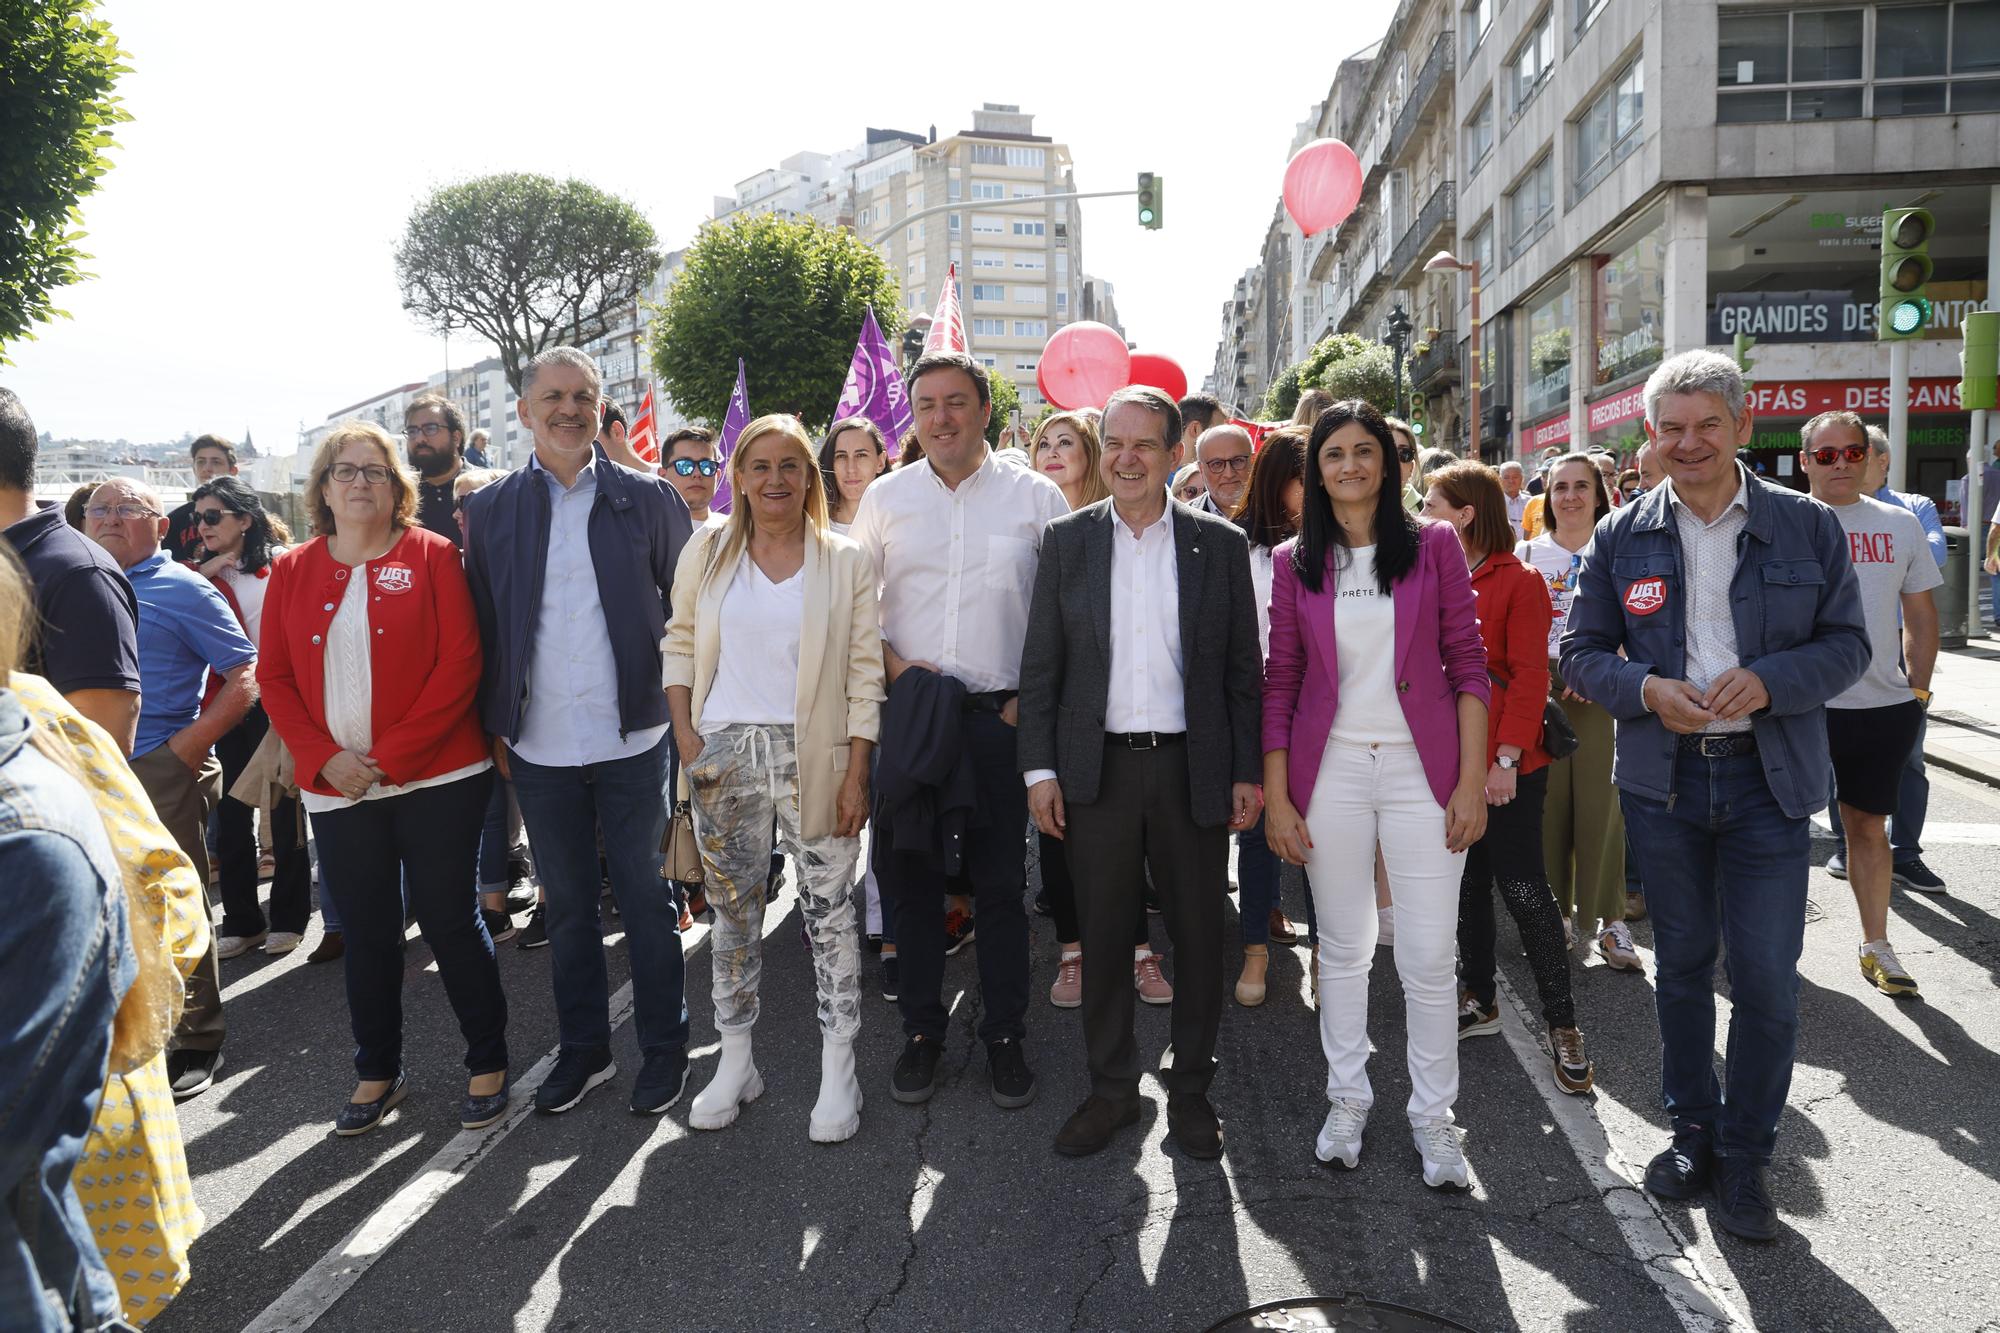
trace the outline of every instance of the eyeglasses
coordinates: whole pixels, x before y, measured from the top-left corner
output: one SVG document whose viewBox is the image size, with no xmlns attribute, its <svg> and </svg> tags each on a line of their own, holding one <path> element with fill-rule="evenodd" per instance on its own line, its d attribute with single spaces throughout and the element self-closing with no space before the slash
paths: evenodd
<svg viewBox="0 0 2000 1333">
<path fill-rule="evenodd" d="M 194 516 L 199 524 L 203 526 L 218 526 L 226 516 L 235 517 L 234 511 L 223 509 L 211 509 L 197 512 Z"/>
<path fill-rule="evenodd" d="M 1401 445 L 1397 449 L 1397 456 L 1400 462 L 1406 464 L 1415 462 L 1417 458 L 1416 449 Z"/>
<path fill-rule="evenodd" d="M 358 477 L 363 477 L 371 485 L 385 484 L 390 479 L 390 470 L 387 466 L 379 464 L 357 465 L 345 462 L 333 464 L 328 473 L 332 480 L 338 483 L 350 483 Z"/>
<path fill-rule="evenodd" d="M 712 477 L 716 475 L 719 466 L 716 460 L 708 458 L 696 459 L 678 458 L 671 461 L 674 471 L 682 477 L 689 477 L 698 472 L 704 477 Z"/>
<path fill-rule="evenodd" d="M 1812 450 L 1810 456 L 1816 464 L 1823 467 L 1832 465 L 1837 461 L 1856 463 L 1862 461 L 1868 455 L 1868 446 L 1863 443 L 1837 447 L 1820 447 Z"/>
<path fill-rule="evenodd" d="M 1252 456 L 1246 455 L 1237 457 L 1203 460 L 1201 465 L 1204 470 L 1213 474 L 1241 472 L 1248 469 L 1252 462 Z"/>
<path fill-rule="evenodd" d="M 101 521 L 113 517 L 126 520 L 134 520 L 150 517 L 159 517 L 159 512 L 141 504 L 131 503 L 114 505 L 93 504 L 86 507 L 84 513 L 87 518 Z"/>
<path fill-rule="evenodd" d="M 408 426 L 403 433 L 406 438 L 413 440 L 419 438 L 429 439 L 448 430 L 446 425 L 434 422 L 430 422 L 419 425 Z"/>
</svg>

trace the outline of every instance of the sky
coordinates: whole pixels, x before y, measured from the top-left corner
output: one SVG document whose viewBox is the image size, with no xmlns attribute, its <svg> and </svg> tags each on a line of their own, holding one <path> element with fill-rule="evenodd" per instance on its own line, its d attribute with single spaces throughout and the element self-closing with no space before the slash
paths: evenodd
<svg viewBox="0 0 2000 1333">
<path fill-rule="evenodd" d="M 289 452 L 303 424 L 445 367 L 447 347 L 403 312 L 392 256 L 410 210 L 435 186 L 501 170 L 581 177 L 638 205 L 668 250 L 683 246 L 735 183 L 800 150 L 834 151 L 860 142 L 869 126 L 956 133 L 982 102 L 1010 103 L 1036 115 L 1035 131 L 1070 145 L 1079 190 L 1129 189 L 1141 169 L 1164 176 L 1164 228 L 1141 230 L 1129 198 L 1084 201 L 1084 270 L 1113 282 L 1126 334 L 1142 349 L 1176 357 L 1196 386 L 1213 363 L 1223 301 L 1259 252 L 1295 129 L 1325 94 L 1340 56 L 1381 34 L 1392 0 L 1343 4 L 1340 41 L 1315 60 L 1286 45 L 1302 14 L 1296 3 L 1238 0 L 1223 24 L 1202 10 L 1200 29 L 1110 4 L 937 6 L 378 3 L 306 4 L 112 1 L 102 6 L 134 68 L 118 85 L 134 121 L 120 128 L 111 171 L 82 208 L 94 278 L 54 294 L 71 316 L 10 347 L 0 378 L 54 437 L 167 441 L 189 433 L 251 434 L 261 451 Z M 454 366 L 485 353 L 462 331 L 447 349 Z"/>
</svg>

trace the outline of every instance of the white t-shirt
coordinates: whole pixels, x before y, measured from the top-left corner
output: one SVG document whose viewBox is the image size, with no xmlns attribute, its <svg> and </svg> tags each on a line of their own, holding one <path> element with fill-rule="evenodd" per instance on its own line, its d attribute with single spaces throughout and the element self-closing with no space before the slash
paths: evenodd
<svg viewBox="0 0 2000 1333">
<path fill-rule="evenodd" d="M 1516 547 L 1516 557 L 1541 574 L 1547 585 L 1552 605 L 1552 620 L 1548 641 L 1548 654 L 1551 659 L 1557 658 L 1560 639 L 1566 626 L 1569 608 L 1576 595 L 1581 556 L 1560 545 L 1551 533 L 1544 533 Z"/>
<path fill-rule="evenodd" d="M 782 582 L 774 584 L 745 551 L 720 605 L 720 644 L 714 679 L 702 709 L 702 732 L 708 735 L 730 724 L 787 725 L 796 722 L 796 699 L 803 616 L 804 567 Z"/>
<path fill-rule="evenodd" d="M 260 644 L 261 616 L 268 584 L 268 564 L 264 576 L 247 573 L 233 563 L 224 567 L 221 572 L 222 580 L 228 584 L 240 610 L 246 634 L 254 646 Z M 267 554 L 267 559 L 274 560 L 288 548 L 272 545 Z"/>
<path fill-rule="evenodd" d="M 1827 707 L 1841 709 L 1877 708 L 1910 702 L 1913 698 L 1902 661 L 1901 596 L 1935 589 L 1944 579 L 1930 553 L 1921 522 L 1910 511 L 1863 496 L 1851 504 L 1831 506 L 1849 540 L 1851 557 L 1860 587 L 1865 622 L 1872 649 L 1871 663 L 1858 681 L 1829 701 Z"/>
<path fill-rule="evenodd" d="M 1395 686 L 1395 609 L 1392 595 L 1382 593 L 1377 586 L 1375 567 L 1376 546 L 1370 545 L 1336 552 L 1334 624 L 1338 662 L 1339 693 L 1331 738 L 1357 744 L 1414 744 Z"/>
<path fill-rule="evenodd" d="M 1257 613 L 1262 658 L 1268 659 L 1269 643 L 1269 608 L 1273 581 L 1274 557 L 1271 549 L 1259 546 L 1251 546 L 1249 554 L 1255 604 Z"/>
</svg>

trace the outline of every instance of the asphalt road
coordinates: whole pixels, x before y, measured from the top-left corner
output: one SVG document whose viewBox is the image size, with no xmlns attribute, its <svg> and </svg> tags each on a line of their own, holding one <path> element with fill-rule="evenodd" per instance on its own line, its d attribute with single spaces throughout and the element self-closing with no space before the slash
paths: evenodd
<svg viewBox="0 0 2000 1333">
<path fill-rule="evenodd" d="M 188 1290 L 152 1327 L 162 1333 L 255 1329 L 1201 1329 L 1235 1310 L 1284 1297 L 1353 1291 L 1439 1313 L 1474 1329 L 2000 1329 L 2000 1004 L 1999 792 L 1937 773 L 1929 859 L 1955 890 L 1942 900 L 1896 893 L 1891 933 L 1926 998 L 1899 1004 L 1863 985 L 1855 961 L 1858 925 L 1849 889 L 1816 869 L 1803 971 L 1803 1035 L 1772 1182 L 1784 1223 L 1777 1243 L 1752 1247 L 1711 1229 L 1700 1206 L 1656 1205 L 1630 1184 L 1665 1137 L 1657 1087 L 1657 1032 L 1648 982 L 1576 952 L 1577 1005 L 1599 1073 L 1592 1098 L 1555 1094 L 1537 1046 L 1530 977 L 1501 913 L 1507 1035 L 1464 1043 L 1459 1106 L 1476 1188 L 1454 1197 L 1425 1189 L 1403 1125 L 1402 1005 L 1389 952 L 1380 951 L 1370 993 L 1377 1109 L 1359 1170 L 1338 1174 L 1316 1165 L 1310 1147 L 1325 1107 L 1315 1016 L 1303 1001 L 1305 948 L 1278 951 L 1266 1006 L 1225 1010 L 1214 1099 L 1227 1126 L 1223 1161 L 1191 1162 L 1168 1146 L 1158 1085 L 1141 1126 L 1090 1160 L 1058 1158 L 1050 1139 L 1086 1091 L 1077 1015 L 1045 1004 L 1054 937 L 1039 916 L 1028 1054 L 1042 1081 L 1038 1101 L 1019 1112 L 993 1106 L 977 1042 L 976 944 L 948 965 L 955 1017 L 939 1095 L 925 1108 L 896 1105 L 886 1085 L 901 1038 L 893 1007 L 870 995 L 860 1045 L 866 1104 L 860 1136 L 840 1146 L 806 1140 L 818 1069 L 810 974 L 789 892 L 770 921 L 757 1058 L 768 1092 L 727 1131 L 691 1134 L 684 1101 L 665 1118 L 637 1119 L 624 1106 L 637 1061 L 629 1021 L 615 1033 L 621 1076 L 561 1118 L 516 1114 L 478 1135 L 457 1130 L 460 1042 L 422 941 L 410 943 L 405 991 L 410 1096 L 376 1134 L 340 1141 L 328 1127 L 352 1080 L 339 969 L 253 955 L 224 963 L 228 1063 L 216 1089 L 181 1108 L 190 1164 L 208 1220 Z M 501 946 L 517 1080 L 532 1081 L 556 1038 L 546 954 Z M 715 1067 L 705 926 L 687 940 L 697 1089 Z M 1142 1050 L 1165 1049 L 1166 1012 L 1141 1012 Z M 616 918 L 606 919 L 614 988 L 624 981 Z"/>
</svg>

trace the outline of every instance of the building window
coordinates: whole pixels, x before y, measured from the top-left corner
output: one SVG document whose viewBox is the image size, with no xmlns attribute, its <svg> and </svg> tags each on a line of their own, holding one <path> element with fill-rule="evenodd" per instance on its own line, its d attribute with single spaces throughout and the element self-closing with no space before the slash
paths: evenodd
<svg viewBox="0 0 2000 1333">
<path fill-rule="evenodd" d="M 1575 133 L 1576 191 L 1578 198 L 1590 191 L 1642 141 L 1643 107 L 1643 61 L 1636 59 L 1594 99 L 1576 123 Z"/>
<path fill-rule="evenodd" d="M 1570 0 L 1573 18 L 1571 31 L 1573 35 L 1579 37 L 1588 30 L 1591 25 L 1607 6 L 1610 0 Z"/>
<path fill-rule="evenodd" d="M 1013 289 L 1013 299 L 1016 303 L 1043 304 L 1047 298 L 1046 286 L 1017 284 Z M 2000 501 L 2000 497 L 1996 497 L 1996 501 Z"/>
<path fill-rule="evenodd" d="M 972 266 L 976 268 L 1003 268 L 1006 264 L 1006 256 L 1004 252 L 975 250 L 973 254 Z"/>
<path fill-rule="evenodd" d="M 962 197 L 962 184 L 960 179 L 954 175 L 948 181 L 947 202 L 960 202 Z"/>
<path fill-rule="evenodd" d="M 1013 260 L 1013 267 L 1017 269 L 1041 271 L 1046 269 L 1046 256 L 1040 253 L 1015 253 Z"/>
<path fill-rule="evenodd" d="M 1016 320 L 1013 324 L 1013 336 L 1020 338 L 1043 338 L 1047 336 L 1047 324 L 1045 320 Z"/>
<path fill-rule="evenodd" d="M 1006 224 L 1004 219 L 991 215 L 973 214 L 971 230 L 975 234 L 995 235 L 1006 234 Z"/>
<path fill-rule="evenodd" d="M 1041 186 L 1021 185 L 1014 185 L 1011 191 L 1011 198 L 1018 199 L 1038 198 L 1043 196 L 1045 192 Z"/>
<path fill-rule="evenodd" d="M 1007 299 L 1005 286 L 998 284 L 985 284 L 975 283 L 972 288 L 972 299 L 976 301 L 1003 301 Z"/>
<path fill-rule="evenodd" d="M 971 320 L 971 332 L 977 336 L 1006 337 L 1006 321 L 1002 319 L 975 318 Z"/>
<path fill-rule="evenodd" d="M 1505 75 L 1509 96 L 1510 119 L 1518 117 L 1549 77 L 1554 65 L 1552 10 L 1531 24 L 1521 43 L 1509 58 Z"/>
<path fill-rule="evenodd" d="M 976 200 L 999 200 L 1005 198 L 1005 186 L 999 182 L 973 181 L 972 186 L 972 197 Z"/>
<path fill-rule="evenodd" d="M 1482 281 L 1490 281 L 1494 272 L 1493 229 L 1490 216 L 1478 224 L 1476 229 L 1466 233 L 1465 262 L 1479 264 Z M 1461 272 L 1459 280 L 1459 304 L 1469 304 L 1471 279 L 1470 272 Z"/>
<path fill-rule="evenodd" d="M 1719 20 L 1717 119 L 1723 123 L 1954 114 L 2000 110 L 2000 5 L 1990 0 L 1959 0 L 1955 3 L 1856 6 L 1824 10 L 1723 14 Z"/>
<path fill-rule="evenodd" d="M 1465 157 L 1469 165 L 1466 172 L 1468 176 L 1477 171 L 1490 154 L 1494 139 L 1493 102 L 1490 94 L 1481 100 L 1478 107 L 1465 125 Z"/>
<path fill-rule="evenodd" d="M 1012 233 L 1017 236 L 1042 236 L 1046 234 L 1046 223 L 1039 221 L 1028 222 L 1024 221 L 1014 221 L 1012 225 Z"/>
<path fill-rule="evenodd" d="M 1472 0 L 1464 8 L 1462 15 L 1462 45 L 1466 58 L 1478 48 L 1491 26 L 1493 0 Z"/>
<path fill-rule="evenodd" d="M 1038 358 L 1029 358 L 1027 359 L 1017 359 L 1014 364 L 1014 368 L 1018 372 L 1034 373 L 1038 367 Z"/>
<path fill-rule="evenodd" d="M 962 215 L 955 213 L 949 215 L 948 222 L 948 228 L 949 232 L 955 235 L 961 232 L 961 219 Z"/>
<path fill-rule="evenodd" d="M 976 165 L 997 165 L 1042 168 L 1046 161 L 1045 150 L 1038 147 L 1034 148 L 975 143 L 971 147 L 971 162 Z"/>
<path fill-rule="evenodd" d="M 980 366 L 990 370 L 997 368 L 997 358 L 989 355 L 982 355 L 974 358 Z"/>
<path fill-rule="evenodd" d="M 1069 302 L 1069 294 L 1065 291 L 1057 291 L 1055 299 L 1055 307 L 1059 315 L 1067 311 Z"/>
<path fill-rule="evenodd" d="M 1545 154 L 1504 198 L 1503 203 L 1508 221 L 1508 260 L 1516 258 L 1549 227 L 1553 213 L 1553 154 Z"/>
<path fill-rule="evenodd" d="M 923 289 L 917 289 L 910 294 L 908 305 L 911 310 L 921 310 L 927 307 L 926 293 Z"/>
</svg>

